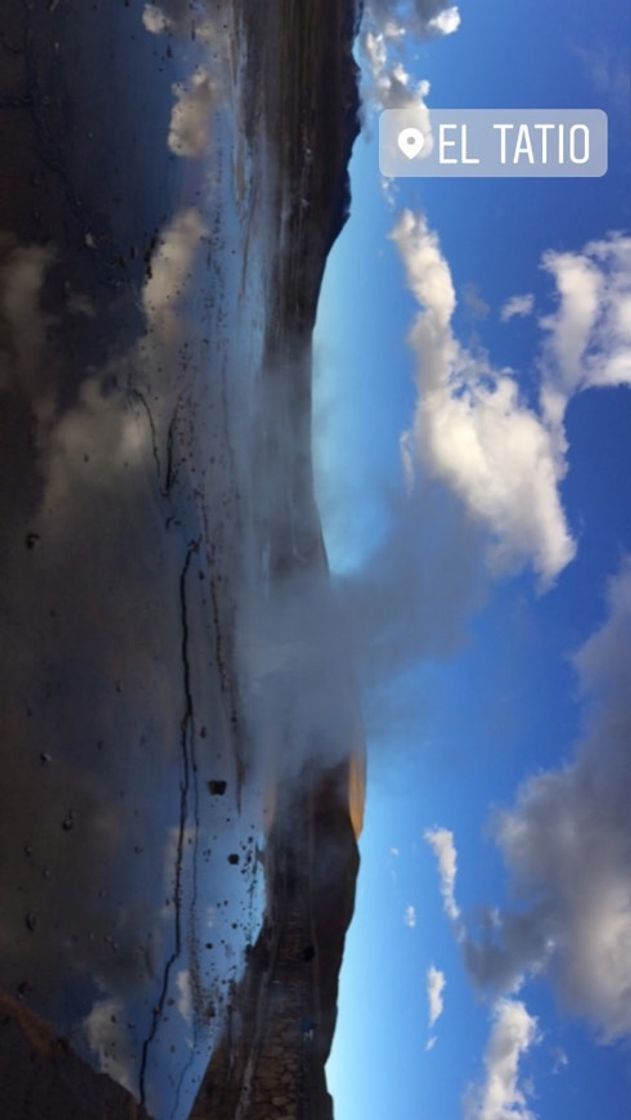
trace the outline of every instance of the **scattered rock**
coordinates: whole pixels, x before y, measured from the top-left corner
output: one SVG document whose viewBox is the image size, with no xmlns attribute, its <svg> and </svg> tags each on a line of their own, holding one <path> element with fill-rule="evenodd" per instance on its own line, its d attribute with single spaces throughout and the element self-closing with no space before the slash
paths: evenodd
<svg viewBox="0 0 631 1120">
<path fill-rule="evenodd" d="M 222 780 L 211 780 L 207 782 L 210 794 L 214 796 L 222 796 L 225 794 L 227 787 L 227 782 Z"/>
</svg>

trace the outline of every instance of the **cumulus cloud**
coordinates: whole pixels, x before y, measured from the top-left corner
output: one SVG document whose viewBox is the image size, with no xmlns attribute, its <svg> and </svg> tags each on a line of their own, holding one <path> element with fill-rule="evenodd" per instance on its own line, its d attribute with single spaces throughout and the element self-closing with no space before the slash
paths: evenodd
<svg viewBox="0 0 631 1120">
<path fill-rule="evenodd" d="M 210 136 L 211 115 L 218 99 L 217 86 L 206 69 L 200 67 L 195 72 L 188 87 L 180 82 L 172 86 L 176 100 L 172 110 L 168 140 L 169 149 L 175 154 L 182 157 L 197 158 L 201 157 L 207 149 Z"/>
<path fill-rule="evenodd" d="M 114 998 L 98 1000 L 82 1024 L 89 1047 L 97 1057 L 100 1071 L 106 1073 L 130 1092 L 134 1092 L 136 1087 L 133 1083 L 133 1061 L 130 1042 L 125 1024 L 125 1009 L 121 1001 Z"/>
<path fill-rule="evenodd" d="M 534 294 L 529 293 L 521 295 L 515 295 L 509 298 L 504 304 L 500 312 L 500 320 L 505 323 L 516 317 L 521 318 L 527 317 L 533 313 L 535 301 Z"/>
<path fill-rule="evenodd" d="M 554 280 L 554 310 L 538 320 L 543 334 L 537 366 L 538 407 L 525 399 L 514 371 L 494 369 L 487 353 L 474 352 L 460 344 L 451 325 L 457 301 L 449 266 L 423 215 L 404 211 L 391 234 L 403 261 L 409 287 L 420 307 L 409 339 L 416 356 L 419 397 L 412 430 L 402 434 L 401 445 L 408 492 L 413 486 L 417 462 L 426 477 L 441 479 L 461 501 L 466 512 L 487 532 L 489 571 L 497 577 L 531 564 L 545 589 L 575 556 L 576 547 L 562 507 L 559 487 L 567 471 L 567 445 L 564 423 L 568 403 L 577 393 L 593 387 L 631 385 L 631 237 L 618 232 L 588 243 L 580 252 L 547 251 L 542 257 L 542 268 Z M 502 321 L 533 311 L 533 295 L 521 295 L 510 298 L 501 311 Z"/>
<path fill-rule="evenodd" d="M 535 1120 L 535 1116 L 528 1105 L 525 1091 L 519 1080 L 520 1062 L 522 1058 L 538 1040 L 537 1019 L 529 1014 L 523 1002 L 501 998 L 494 1006 L 492 1028 L 484 1059 L 485 1075 L 482 1084 L 470 1087 L 465 1104 L 465 1120 Z"/>
<path fill-rule="evenodd" d="M 152 258 L 151 274 L 143 290 L 143 306 L 149 327 L 165 342 L 173 341 L 178 329 L 178 310 L 181 299 L 191 278 L 197 252 L 201 241 L 208 231 L 197 209 L 189 208 L 179 212 L 161 236 L 161 240 Z"/>
<path fill-rule="evenodd" d="M 409 341 L 416 355 L 419 396 L 414 423 L 414 447 L 426 473 L 445 482 L 462 501 L 468 513 L 484 526 L 490 537 L 489 564 L 498 575 L 532 562 L 544 585 L 554 579 L 574 556 L 575 546 L 565 520 L 557 488 L 567 469 L 556 437 L 523 399 L 517 381 L 509 371 L 495 371 L 486 359 L 461 346 L 453 333 L 452 319 L 457 302 L 450 270 L 436 236 L 428 227 L 424 217 L 405 210 L 391 234 L 405 265 L 408 285 L 420 307 Z"/>
<path fill-rule="evenodd" d="M 405 909 L 404 920 L 405 923 L 408 928 L 414 928 L 416 925 L 416 910 L 414 906 L 410 905 Z"/>
<path fill-rule="evenodd" d="M 148 33 L 157 34 L 168 33 L 187 38 L 194 36 L 196 40 L 207 43 L 215 40 L 218 35 L 218 25 L 222 27 L 223 17 L 226 7 L 224 0 L 219 0 L 215 7 L 215 20 L 211 17 L 207 9 L 207 4 L 202 0 L 161 0 L 161 3 L 146 3 L 143 12 L 143 24 Z"/>
<path fill-rule="evenodd" d="M 458 7 L 448 0 L 385 0 L 369 0 L 366 11 L 366 18 L 381 28 L 387 37 L 395 39 L 406 33 L 424 37 L 442 36 L 452 34 L 459 28 L 461 20 Z"/>
<path fill-rule="evenodd" d="M 429 112 L 425 101 L 430 91 L 430 84 L 426 81 L 415 82 L 401 60 L 392 59 L 387 37 L 381 32 L 366 31 L 361 40 L 361 55 L 363 64 L 364 84 L 364 97 L 376 110 L 414 108 L 417 112 L 417 126 L 423 131 L 428 149 L 431 144 L 431 130 Z"/>
<path fill-rule="evenodd" d="M 428 30 L 431 35 L 447 36 L 453 34 L 459 29 L 461 22 L 460 13 L 458 7 L 454 5 L 446 6 L 428 21 Z"/>
<path fill-rule="evenodd" d="M 457 872 L 457 852 L 452 831 L 442 828 L 433 828 L 425 831 L 424 838 L 432 849 L 437 860 L 440 879 L 440 887 L 444 910 L 451 921 L 457 923 L 460 918 L 460 910 L 455 898 L 455 887 Z"/>
<path fill-rule="evenodd" d="M 428 1006 L 428 1023 L 430 1030 L 434 1027 L 444 1010 L 444 1000 L 443 993 L 446 986 L 446 978 L 443 972 L 431 965 L 427 972 L 426 978 Z"/>
<path fill-rule="evenodd" d="M 561 425 L 568 400 L 576 393 L 591 387 L 631 385 L 631 237 L 615 232 L 604 239 L 589 242 L 581 252 L 546 252 L 541 266 L 554 279 L 557 295 L 557 306 L 554 312 L 540 321 L 546 335 L 542 363 L 542 408 L 550 424 Z"/>
<path fill-rule="evenodd" d="M 167 16 L 161 8 L 154 4 L 147 4 L 144 9 L 143 14 L 143 23 L 147 31 L 153 34 L 159 34 L 169 30 L 169 20 Z"/>
<path fill-rule="evenodd" d="M 410 0 L 403 4 L 389 0 L 373 0 L 365 8 L 362 33 L 360 43 L 365 98 L 375 109 L 400 108 L 417 108 L 419 112 L 419 126 L 431 141 L 431 133 L 425 99 L 429 91 L 429 83 L 414 81 L 402 61 L 402 51 L 410 37 L 423 39 L 450 35 L 460 27 L 459 9 L 445 0 Z"/>
<path fill-rule="evenodd" d="M 528 972 L 547 969 L 565 1002 L 572 1011 L 592 1022 L 604 1042 L 631 1036 L 631 814 L 631 764 L 628 757 L 631 734 L 631 561 L 627 559 L 608 588 L 608 615 L 602 627 L 584 644 L 574 659 L 586 709 L 585 732 L 566 766 L 539 774 L 522 784 L 514 806 L 498 816 L 495 833 L 521 904 L 516 914 L 500 913 L 499 925 L 491 935 L 466 953 L 475 980 L 486 987 L 500 987 Z"/>
</svg>

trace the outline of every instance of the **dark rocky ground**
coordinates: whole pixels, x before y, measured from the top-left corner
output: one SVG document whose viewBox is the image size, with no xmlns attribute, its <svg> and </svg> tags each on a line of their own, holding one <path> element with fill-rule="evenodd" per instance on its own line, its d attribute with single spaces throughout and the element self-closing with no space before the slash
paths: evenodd
<svg viewBox="0 0 631 1120">
<path fill-rule="evenodd" d="M 224 129 L 217 190 L 204 210 L 205 180 L 198 166 L 179 163 L 165 148 L 175 83 L 188 36 L 147 37 L 141 28 L 142 2 L 8 0 L 0 18 L 0 130 L 4 163 L 0 205 L 0 394 L 0 626 L 10 651 L 0 679 L 5 717 L 1 871 L 6 906 L 0 926 L 1 984 L 22 999 L 3 1003 L 1 1114 L 8 1120 L 141 1117 L 135 1099 L 72 1052 L 94 1061 L 72 1032 L 105 995 L 123 1002 L 131 1033 L 125 1046 L 108 1041 L 100 1058 L 116 1077 L 123 1068 L 156 1119 L 187 1114 L 184 1079 L 191 1057 L 184 1029 L 172 1027 L 181 972 L 190 972 L 196 1037 L 216 993 L 202 966 L 204 890 L 223 900 L 228 851 L 249 837 L 247 728 L 241 726 L 233 636 L 247 510 L 263 510 L 272 594 L 296 578 L 326 588 L 327 570 L 311 469 L 311 336 L 326 257 L 349 209 L 347 166 L 357 127 L 357 78 L 351 51 L 357 15 L 353 0 L 208 1 L 207 9 L 234 29 L 234 52 L 244 67 L 237 112 L 251 151 L 251 183 L 241 196 L 249 240 L 233 244 L 232 141 Z M 338 760 L 277 777 L 276 811 L 265 851 L 267 915 L 213 1042 L 213 1057 L 192 1112 L 196 1119 L 329 1118 L 333 1111 L 323 1075 L 335 1025 L 338 975 L 353 904 L 359 853 L 349 811 L 349 762 Z M 206 225 L 197 235 L 200 263 L 173 281 L 172 302 L 190 281 L 190 306 L 147 327 L 146 297 L 169 222 L 197 207 Z M 246 459 L 230 400 L 235 370 L 259 370 L 262 406 L 252 428 L 254 464 Z M 238 302 L 258 267 L 266 303 L 260 348 L 253 342 L 256 314 Z M 207 779 L 228 779 L 228 796 L 203 801 Z M 165 905 L 162 865 L 170 849 L 175 866 Z M 51 1034 L 31 1016 L 34 1009 L 55 1025 Z M 349 725 L 355 722 L 356 698 L 349 691 Z"/>
<path fill-rule="evenodd" d="M 191 1114 L 191 1120 L 227 1120 L 236 1116 L 251 1120 L 332 1120 L 334 1103 L 327 1091 L 324 1068 L 330 1052 L 335 1027 L 338 979 L 346 932 L 352 916 L 359 861 L 356 840 L 348 813 L 348 770 L 343 766 L 324 775 L 315 776 L 303 795 L 284 806 L 270 840 L 270 905 L 263 930 L 251 952 L 248 970 L 234 998 L 234 1022 L 215 1052 Z"/>
<path fill-rule="evenodd" d="M 279 249 L 273 264 L 274 313 L 269 317 L 264 368 L 266 377 L 293 376 L 284 388 L 293 422 L 292 488 L 272 541 L 272 569 L 277 582 L 306 572 L 326 577 L 327 563 L 314 499 L 310 449 L 311 399 L 311 337 L 326 258 L 347 217 L 350 201 L 347 167 L 358 126 L 357 72 L 351 53 L 359 7 L 334 0 L 300 4 L 292 0 L 280 0 L 272 15 L 266 9 L 264 34 L 261 9 L 241 3 L 244 30 L 253 47 L 250 95 L 245 114 L 254 134 L 259 113 L 280 167 L 276 211 L 286 215 L 278 230 Z M 251 953 L 246 974 L 236 994 L 230 1028 L 215 1051 L 191 1115 L 192 1120 L 332 1120 L 334 1103 L 327 1090 L 324 1068 L 331 1049 L 337 1013 L 338 982 L 346 934 L 353 913 L 359 856 L 350 810 L 353 762 L 326 768 L 316 762 L 280 803 L 267 849 L 268 912 L 263 930 Z M 273 432 L 261 432 L 268 469 L 273 472 Z"/>
</svg>

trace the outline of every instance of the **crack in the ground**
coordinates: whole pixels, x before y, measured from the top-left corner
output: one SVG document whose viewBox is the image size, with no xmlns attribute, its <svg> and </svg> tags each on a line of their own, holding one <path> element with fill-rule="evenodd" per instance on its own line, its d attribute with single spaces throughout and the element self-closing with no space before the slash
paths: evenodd
<svg viewBox="0 0 631 1120">
<path fill-rule="evenodd" d="M 180 747 L 182 770 L 180 790 L 180 808 L 175 869 L 174 896 L 175 925 L 174 932 L 174 948 L 164 967 L 162 984 L 158 1001 L 153 1010 L 151 1028 L 143 1043 L 139 1080 L 140 1104 L 146 1107 L 147 1069 L 150 1047 L 156 1036 L 167 996 L 172 968 L 182 952 L 182 884 L 185 842 L 192 768 L 194 756 L 194 705 L 191 684 L 191 672 L 189 656 L 189 623 L 186 584 L 192 558 L 199 551 L 200 543 L 199 539 L 189 542 L 179 581 L 179 591 L 181 630 L 181 653 L 183 682 L 184 706 L 180 729 Z"/>
<path fill-rule="evenodd" d="M 177 475 L 177 469 L 173 463 L 174 445 L 175 427 L 178 416 L 180 402 L 178 397 L 167 431 L 166 458 L 165 481 L 164 483 L 166 495 L 169 496 Z"/>
</svg>

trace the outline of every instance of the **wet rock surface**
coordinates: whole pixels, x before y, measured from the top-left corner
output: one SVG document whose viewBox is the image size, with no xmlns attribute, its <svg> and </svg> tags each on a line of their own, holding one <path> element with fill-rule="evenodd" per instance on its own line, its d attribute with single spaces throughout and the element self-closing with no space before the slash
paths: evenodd
<svg viewBox="0 0 631 1120">
<path fill-rule="evenodd" d="M 67 1042 L 55 1036 L 49 1027 L 18 1002 L 0 994 L 0 1080 L 4 1115 L 29 1120 L 62 1117 L 66 1120 L 150 1120 L 149 1116 L 123 1088 L 105 1074 L 98 1074 L 73 1054 Z"/>
<path fill-rule="evenodd" d="M 275 707 L 274 695 L 330 691 L 341 752 L 351 750 L 356 713 L 319 669 L 298 643 L 290 667 L 275 665 L 267 618 L 253 626 L 251 603 L 281 607 L 295 578 L 331 609 L 310 461 L 310 338 L 325 259 L 348 208 L 347 164 L 357 125 L 356 75 L 351 53 L 355 14 L 351 0 L 283 1 L 271 9 L 245 1 L 163 6 L 170 19 L 148 21 L 144 3 L 7 0 L 0 39 L 0 131 L 6 156 L 0 206 L 0 625 L 6 650 L 0 674 L 4 726 L 0 850 L 2 897 L 0 986 L 52 1025 L 74 1054 L 67 1077 L 84 1086 L 89 1064 L 124 1086 L 121 1108 L 136 1098 L 157 1120 L 187 1117 L 208 1064 L 247 1115 L 329 1115 L 323 1070 L 333 1028 L 343 938 L 352 910 L 357 847 L 349 825 L 347 783 L 336 781 L 329 824 L 320 769 L 298 784 L 310 794 L 301 810 L 281 792 L 298 777 L 282 768 L 300 739 L 318 738 L 302 711 Z M 343 830 L 343 872 L 326 873 L 326 891 L 342 889 L 343 906 L 319 908 L 310 836 L 318 827 L 321 844 Z M 24 1116 L 18 1096 L 7 1100 L 7 1120 Z M 298 1024 L 307 1017 L 317 1022 L 312 1041 Z M 70 1102 L 41 1115 L 71 1117 Z"/>
</svg>

